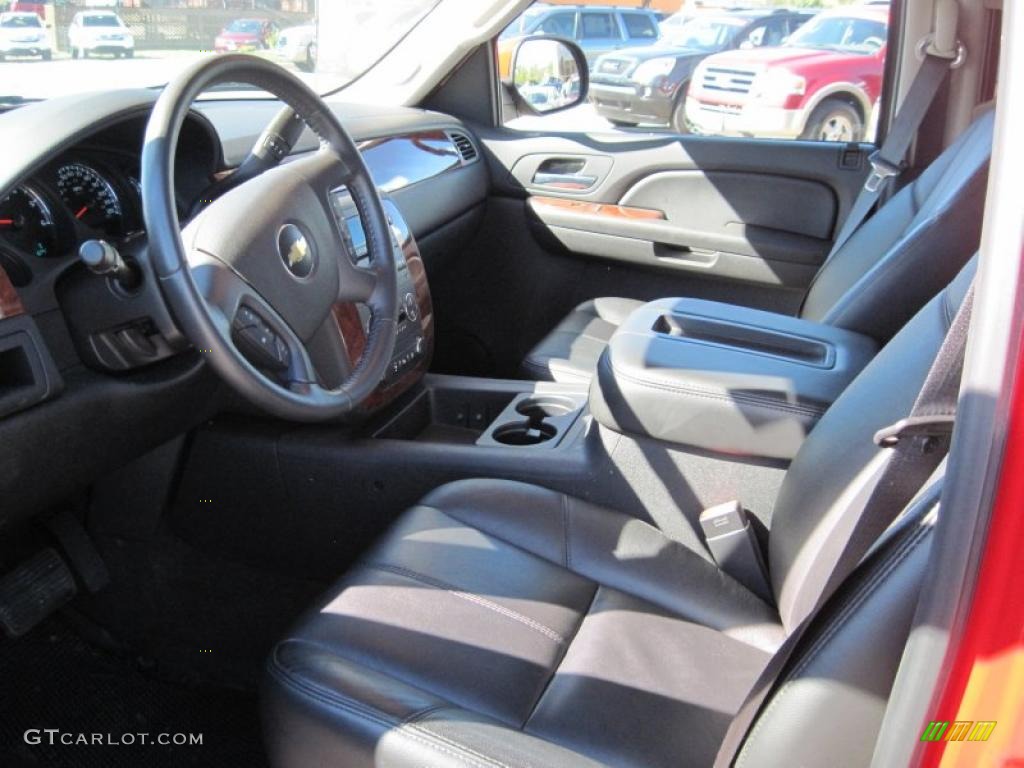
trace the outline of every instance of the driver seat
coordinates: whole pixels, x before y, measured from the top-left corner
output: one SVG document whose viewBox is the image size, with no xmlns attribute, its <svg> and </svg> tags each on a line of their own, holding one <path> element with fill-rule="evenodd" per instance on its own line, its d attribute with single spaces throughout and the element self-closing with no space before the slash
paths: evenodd
<svg viewBox="0 0 1024 768">
<path fill-rule="evenodd" d="M 263 729 L 274 766 L 472 766 L 476 768 L 623 766 L 646 768 L 711 765 L 730 722 L 773 653 L 810 612 L 885 458 L 871 435 L 907 415 L 969 284 L 973 263 L 894 338 L 823 417 L 791 464 L 777 499 L 767 553 L 773 602 L 765 602 L 698 554 L 640 519 L 553 491 L 512 481 L 466 480 L 440 487 L 403 515 L 375 547 L 272 649 L 263 692 Z M 737 763 L 749 767 L 806 765 L 867 765 L 910 627 L 932 536 L 934 496 L 912 505 L 818 615 L 747 738 Z"/>
</svg>

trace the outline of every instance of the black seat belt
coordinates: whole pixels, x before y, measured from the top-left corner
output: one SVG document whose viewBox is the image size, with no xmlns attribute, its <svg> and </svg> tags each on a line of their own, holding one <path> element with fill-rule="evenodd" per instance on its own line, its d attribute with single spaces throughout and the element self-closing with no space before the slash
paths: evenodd
<svg viewBox="0 0 1024 768">
<path fill-rule="evenodd" d="M 848 241 L 867 218 L 890 182 L 901 174 L 905 168 L 904 160 L 926 114 L 945 78 L 948 71 L 959 63 L 959 59 L 953 60 L 925 51 L 923 61 L 881 147 L 869 157 L 871 171 L 843 224 L 824 263 L 828 262 Z"/>
<path fill-rule="evenodd" d="M 949 450 L 958 397 L 974 294 L 973 284 L 947 333 L 908 417 L 876 433 L 875 442 L 880 446 L 893 448 L 892 454 L 830 573 L 821 575 L 822 589 L 808 614 L 790 634 L 769 662 L 730 725 L 714 763 L 715 768 L 726 768 L 732 765 L 742 746 L 748 732 L 814 619 L 843 582 L 850 576 L 879 538 L 902 512 L 937 468 Z M 812 568 L 812 577 L 815 570 L 828 565 L 819 563 Z"/>
</svg>

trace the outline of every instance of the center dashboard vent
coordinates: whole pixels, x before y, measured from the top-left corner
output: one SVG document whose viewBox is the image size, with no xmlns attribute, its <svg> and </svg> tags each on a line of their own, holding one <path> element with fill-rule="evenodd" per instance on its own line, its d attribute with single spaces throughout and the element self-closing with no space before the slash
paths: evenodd
<svg viewBox="0 0 1024 768">
<path fill-rule="evenodd" d="M 448 131 L 447 134 L 455 146 L 461 158 L 463 165 L 468 164 L 478 159 L 479 155 L 477 148 L 469 136 L 462 132 Z"/>
</svg>

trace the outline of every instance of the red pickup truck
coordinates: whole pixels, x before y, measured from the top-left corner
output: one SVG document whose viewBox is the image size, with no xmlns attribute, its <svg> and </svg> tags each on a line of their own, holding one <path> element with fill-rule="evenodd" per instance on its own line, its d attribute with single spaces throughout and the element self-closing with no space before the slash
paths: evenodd
<svg viewBox="0 0 1024 768">
<path fill-rule="evenodd" d="M 781 47 L 729 51 L 706 58 L 695 71 L 686 103 L 686 117 L 692 129 L 699 133 L 738 136 L 844 141 L 864 141 L 881 89 L 887 36 L 888 6 L 845 7 L 823 12 L 796 31 Z"/>
</svg>

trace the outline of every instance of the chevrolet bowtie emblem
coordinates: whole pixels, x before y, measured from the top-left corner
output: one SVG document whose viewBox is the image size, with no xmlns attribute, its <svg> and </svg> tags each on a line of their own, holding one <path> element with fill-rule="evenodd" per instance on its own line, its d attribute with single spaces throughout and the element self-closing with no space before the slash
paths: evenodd
<svg viewBox="0 0 1024 768">
<path fill-rule="evenodd" d="M 308 243 L 304 238 L 295 242 L 291 247 L 288 254 L 288 266 L 293 269 L 303 262 L 308 257 Z"/>
<path fill-rule="evenodd" d="M 283 262 L 291 274 L 297 278 L 302 279 L 309 277 L 312 273 L 315 266 L 315 252 L 311 244 L 300 229 L 295 224 L 286 224 L 281 228 L 278 238 L 278 249 Z"/>
</svg>

